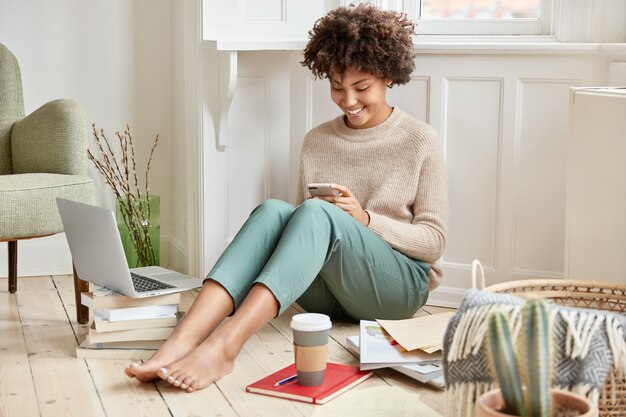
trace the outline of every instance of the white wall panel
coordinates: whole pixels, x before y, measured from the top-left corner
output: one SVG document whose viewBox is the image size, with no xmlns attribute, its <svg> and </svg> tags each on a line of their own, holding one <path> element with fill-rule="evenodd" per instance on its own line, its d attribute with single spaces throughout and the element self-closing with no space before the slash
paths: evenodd
<svg viewBox="0 0 626 417">
<path fill-rule="evenodd" d="M 311 98 L 307 100 L 307 103 L 310 107 L 306 110 L 312 114 L 311 121 L 312 124 L 309 129 L 337 117 L 342 114 L 341 111 L 332 100 L 330 94 L 330 84 L 328 80 L 324 79 L 317 79 L 319 80 L 312 81 Z M 308 78 L 313 79 L 310 75 Z"/>
<path fill-rule="evenodd" d="M 267 80 L 261 76 L 239 76 L 238 85 L 232 105 L 231 110 L 232 115 L 229 126 L 230 139 L 228 145 L 228 236 L 232 239 L 251 211 L 255 207 L 267 197 L 268 179 L 268 151 L 269 145 L 267 111 L 268 107 L 268 101 Z"/>
<path fill-rule="evenodd" d="M 568 129 L 569 87 L 581 85 L 579 80 L 538 79 L 520 79 L 518 86 L 518 104 L 516 136 L 515 185 L 516 193 L 514 211 L 513 262 L 512 269 L 517 273 L 528 273 L 537 276 L 562 276 L 564 264 L 565 200 L 567 136 Z"/>
<path fill-rule="evenodd" d="M 396 86 L 388 90 L 387 98 L 390 105 L 400 107 L 413 117 L 428 123 L 430 120 L 430 77 L 426 76 L 412 76 L 410 82 L 403 86 Z"/>
<path fill-rule="evenodd" d="M 205 151 L 203 204 L 205 212 L 204 224 L 206 239 L 202 276 L 209 271 L 223 250 L 236 234 L 255 207 L 268 198 L 287 199 L 290 165 L 289 117 L 291 113 L 289 99 L 289 54 L 281 52 L 239 52 L 238 57 L 238 73 L 235 91 L 228 120 L 228 141 L 225 147 L 216 146 L 215 133 L 220 128 L 215 124 L 219 113 L 215 95 L 217 88 L 215 71 L 207 72 L 204 76 L 205 123 Z M 205 66 L 210 68 L 222 52 L 209 47 L 205 52 Z"/>
<path fill-rule="evenodd" d="M 285 0 L 245 0 L 241 2 L 241 22 L 276 22 L 285 23 Z"/>
<path fill-rule="evenodd" d="M 449 235 L 455 237 L 450 239 L 446 249 L 444 264 L 471 265 L 472 259 L 480 258 L 485 266 L 493 266 L 496 260 L 498 207 L 499 163 L 501 136 L 502 98 L 503 91 L 501 79 L 489 79 L 456 77 L 445 79 L 443 96 L 444 104 L 444 129 L 442 133 L 448 171 L 450 210 Z M 476 102 L 476 97 L 480 97 L 480 106 Z"/>
</svg>

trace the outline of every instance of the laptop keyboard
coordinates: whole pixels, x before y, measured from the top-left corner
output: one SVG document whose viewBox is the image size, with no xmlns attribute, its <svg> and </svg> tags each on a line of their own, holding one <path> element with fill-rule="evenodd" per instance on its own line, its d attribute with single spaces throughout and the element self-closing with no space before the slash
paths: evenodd
<svg viewBox="0 0 626 417">
<path fill-rule="evenodd" d="M 173 286 L 144 276 L 139 275 L 135 273 L 131 272 L 131 275 L 135 291 L 139 292 L 143 292 L 175 288 L 177 288 Z"/>
</svg>

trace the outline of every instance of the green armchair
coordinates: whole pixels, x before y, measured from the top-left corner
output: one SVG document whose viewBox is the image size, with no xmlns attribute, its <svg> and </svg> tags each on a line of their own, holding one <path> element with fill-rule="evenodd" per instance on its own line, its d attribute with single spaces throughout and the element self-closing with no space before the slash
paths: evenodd
<svg viewBox="0 0 626 417">
<path fill-rule="evenodd" d="M 8 241 L 8 286 L 11 293 L 17 292 L 17 240 L 47 236 L 62 232 L 63 228 L 55 201 L 56 197 L 92 204 L 94 199 L 94 183 L 87 175 L 87 155 L 86 148 L 87 126 L 86 113 L 75 101 L 66 99 L 49 102 L 25 117 L 20 70 L 16 57 L 0 42 L 0 242 Z M 88 284 L 78 278 L 74 270 L 74 280 L 78 323 L 85 323 L 88 319 L 88 309 L 80 305 L 80 292 L 88 289 Z"/>
</svg>

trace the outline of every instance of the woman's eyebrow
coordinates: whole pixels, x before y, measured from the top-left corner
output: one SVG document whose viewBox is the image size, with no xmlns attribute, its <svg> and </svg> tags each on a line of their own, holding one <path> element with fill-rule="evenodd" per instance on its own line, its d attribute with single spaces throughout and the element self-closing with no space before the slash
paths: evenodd
<svg viewBox="0 0 626 417">
<path fill-rule="evenodd" d="M 352 86 L 356 85 L 365 81 L 369 81 L 369 78 L 364 78 L 366 79 L 362 79 L 351 84 Z"/>
<path fill-rule="evenodd" d="M 368 78 L 364 78 L 366 79 L 362 79 L 351 84 L 351 86 L 353 86 L 363 82 L 371 80 Z M 331 82 L 341 85 L 342 83 L 341 81 L 337 80 L 331 78 Z"/>
</svg>

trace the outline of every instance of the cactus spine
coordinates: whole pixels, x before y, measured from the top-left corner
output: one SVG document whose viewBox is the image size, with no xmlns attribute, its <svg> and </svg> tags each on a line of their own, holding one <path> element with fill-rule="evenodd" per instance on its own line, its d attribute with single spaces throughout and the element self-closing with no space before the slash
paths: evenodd
<svg viewBox="0 0 626 417">
<path fill-rule="evenodd" d="M 527 301 L 522 308 L 521 314 L 522 325 L 515 349 L 508 320 L 504 313 L 500 310 L 495 310 L 490 314 L 488 327 L 489 349 L 492 364 L 499 382 L 505 404 L 505 412 L 514 415 L 525 417 L 550 417 L 552 412 L 552 402 L 550 390 L 552 382 L 553 367 L 552 362 L 551 315 L 548 303 L 544 300 L 535 298 Z M 524 385 L 526 389 L 524 394 L 522 389 Z"/>
</svg>

